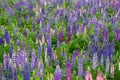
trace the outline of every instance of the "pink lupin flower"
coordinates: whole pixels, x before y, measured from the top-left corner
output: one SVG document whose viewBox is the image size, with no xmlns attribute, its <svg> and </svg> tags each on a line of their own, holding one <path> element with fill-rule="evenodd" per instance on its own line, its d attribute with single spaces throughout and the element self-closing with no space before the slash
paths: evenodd
<svg viewBox="0 0 120 80">
<path fill-rule="evenodd" d="M 99 71 L 97 76 L 96 79 L 97 80 L 103 80 L 102 74 L 101 71 Z"/>
<path fill-rule="evenodd" d="M 46 43 L 45 42 L 45 39 L 43 34 L 42 36 L 42 44 Z"/>
<path fill-rule="evenodd" d="M 38 37 L 36 37 L 36 44 L 38 44 Z"/>
<path fill-rule="evenodd" d="M 92 77 L 89 66 L 88 68 L 85 75 L 85 80 L 92 80 Z"/>
<path fill-rule="evenodd" d="M 114 78 L 114 64 L 112 64 L 110 70 L 110 72 L 113 78 Z"/>
</svg>

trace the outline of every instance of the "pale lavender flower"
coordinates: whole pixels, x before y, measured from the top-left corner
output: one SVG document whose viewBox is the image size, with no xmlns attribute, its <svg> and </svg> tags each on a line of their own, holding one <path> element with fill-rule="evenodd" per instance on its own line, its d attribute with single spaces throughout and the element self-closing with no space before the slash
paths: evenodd
<svg viewBox="0 0 120 80">
<path fill-rule="evenodd" d="M 38 68 L 36 76 L 39 77 L 40 77 L 41 80 L 44 80 L 44 67 L 43 60 L 41 58 L 40 61 L 38 63 Z"/>
<path fill-rule="evenodd" d="M 97 53 L 94 53 L 93 56 L 92 63 L 93 61 L 92 66 L 93 70 L 96 69 L 96 68 L 98 64 L 98 60 Z"/>
<path fill-rule="evenodd" d="M 100 65 L 104 66 L 102 65 L 104 65 L 104 61 L 103 54 L 101 54 Z"/>
<path fill-rule="evenodd" d="M 78 61 L 78 77 L 80 77 L 84 75 L 83 68 L 83 59 L 81 57 Z"/>
<path fill-rule="evenodd" d="M 106 63 L 106 67 L 105 72 L 108 73 L 110 68 L 110 63 L 109 56 L 107 56 Z"/>
<path fill-rule="evenodd" d="M 31 69 L 30 67 L 31 71 L 35 68 L 35 64 L 36 58 L 35 50 L 33 48 L 32 53 L 31 65 L 30 63 L 31 67 Z"/>
<path fill-rule="evenodd" d="M 54 75 L 54 76 L 53 80 L 62 80 L 62 72 L 59 65 L 57 65 L 56 68 Z"/>
<path fill-rule="evenodd" d="M 72 66 L 75 66 L 76 62 L 76 59 L 77 53 L 74 52 L 72 56 Z"/>
</svg>

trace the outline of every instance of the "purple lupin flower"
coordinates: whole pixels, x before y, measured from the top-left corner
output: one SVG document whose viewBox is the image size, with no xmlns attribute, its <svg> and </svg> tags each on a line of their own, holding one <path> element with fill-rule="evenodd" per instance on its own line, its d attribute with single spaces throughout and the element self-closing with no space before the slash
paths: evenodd
<svg viewBox="0 0 120 80">
<path fill-rule="evenodd" d="M 90 57 L 91 50 L 91 46 L 89 42 L 88 47 L 88 57 Z"/>
<path fill-rule="evenodd" d="M 105 72 L 108 73 L 110 68 L 110 63 L 109 56 L 107 56 L 106 63 L 106 67 Z"/>
<path fill-rule="evenodd" d="M 23 80 L 30 80 L 30 71 L 27 61 L 25 61 L 25 65 L 23 71 Z"/>
<path fill-rule="evenodd" d="M 53 80 L 62 80 L 62 72 L 59 65 L 56 65 L 56 70 L 55 71 Z"/>
<path fill-rule="evenodd" d="M 98 60 L 97 53 L 94 53 L 93 56 L 92 63 L 93 61 L 92 66 L 93 70 L 96 69 L 96 68 L 98 64 L 98 62 L 97 64 Z"/>
<path fill-rule="evenodd" d="M 63 31 L 61 31 L 59 35 L 59 41 L 61 44 L 63 37 Z"/>
<path fill-rule="evenodd" d="M 104 65 L 104 61 L 103 54 L 101 54 L 100 65 L 103 66 Z"/>
<path fill-rule="evenodd" d="M 17 40 L 16 43 L 17 46 L 20 45 L 20 40 Z"/>
<path fill-rule="evenodd" d="M 11 59 L 12 56 L 13 50 L 13 47 L 11 43 L 10 46 L 10 55 L 9 53 Z"/>
<path fill-rule="evenodd" d="M 40 77 L 41 80 L 44 80 L 44 67 L 43 60 L 41 58 L 40 61 L 38 63 L 38 68 L 36 76 L 39 77 Z"/>
<path fill-rule="evenodd" d="M 16 56 L 14 50 L 11 58 L 12 61 L 11 64 L 13 67 L 16 63 Z"/>
<path fill-rule="evenodd" d="M 33 8 L 34 7 L 32 2 L 30 1 L 32 0 L 27 0 L 25 5 L 27 10 L 32 10 Z"/>
<path fill-rule="evenodd" d="M 35 68 L 35 64 L 36 58 L 35 49 L 33 49 L 32 52 L 32 57 L 31 64 L 31 68 L 30 66 L 31 71 Z"/>
<path fill-rule="evenodd" d="M 72 56 L 72 66 L 75 66 L 76 62 L 76 59 L 77 53 L 73 53 Z"/>
<path fill-rule="evenodd" d="M 38 54 L 39 60 L 42 55 L 42 43 L 40 41 L 40 44 L 38 48 Z"/>
<path fill-rule="evenodd" d="M 66 64 L 66 80 L 70 80 L 71 78 L 71 65 L 69 57 Z"/>
<path fill-rule="evenodd" d="M 28 45 L 28 51 L 27 49 L 28 56 L 29 58 L 30 54 L 30 45 Z"/>
<path fill-rule="evenodd" d="M 0 37 L 0 45 L 4 43 L 3 39 Z"/>
<path fill-rule="evenodd" d="M 24 36 L 27 37 L 28 35 L 26 28 L 24 31 Z"/>
<path fill-rule="evenodd" d="M 8 10 L 8 14 L 11 16 L 13 16 L 15 13 L 13 8 L 9 7 Z"/>
<path fill-rule="evenodd" d="M 79 77 L 83 76 L 84 72 L 83 71 L 83 58 L 79 58 L 78 63 L 78 77 Z"/>
<path fill-rule="evenodd" d="M 108 35 L 108 31 L 107 26 L 105 29 L 105 26 L 102 30 L 102 37 L 103 41 L 108 41 L 109 36 Z"/>
<path fill-rule="evenodd" d="M 8 32 L 9 31 L 5 31 L 4 37 L 7 44 L 11 43 L 10 42 L 10 36 Z"/>
</svg>

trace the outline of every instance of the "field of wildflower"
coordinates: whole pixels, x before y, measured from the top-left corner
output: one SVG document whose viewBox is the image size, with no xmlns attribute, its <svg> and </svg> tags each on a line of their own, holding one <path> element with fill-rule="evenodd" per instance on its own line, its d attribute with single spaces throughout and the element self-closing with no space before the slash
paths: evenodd
<svg viewBox="0 0 120 80">
<path fill-rule="evenodd" d="M 120 80 L 120 0 L 0 0 L 0 80 Z"/>
</svg>

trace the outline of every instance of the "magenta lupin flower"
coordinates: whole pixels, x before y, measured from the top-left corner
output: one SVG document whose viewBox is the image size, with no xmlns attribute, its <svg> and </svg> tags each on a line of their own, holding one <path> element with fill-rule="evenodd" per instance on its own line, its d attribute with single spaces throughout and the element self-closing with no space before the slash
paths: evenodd
<svg viewBox="0 0 120 80">
<path fill-rule="evenodd" d="M 69 57 L 66 64 L 66 80 L 71 80 L 71 65 Z"/>
</svg>

